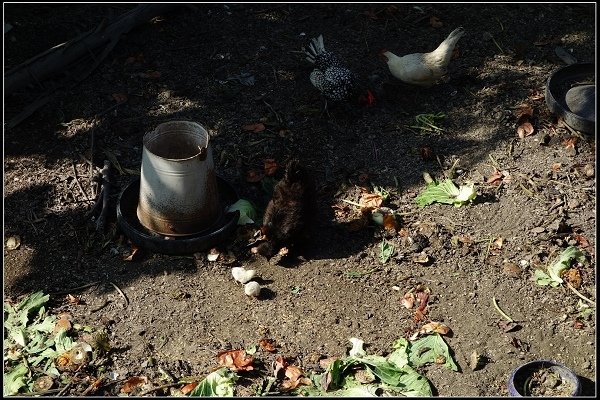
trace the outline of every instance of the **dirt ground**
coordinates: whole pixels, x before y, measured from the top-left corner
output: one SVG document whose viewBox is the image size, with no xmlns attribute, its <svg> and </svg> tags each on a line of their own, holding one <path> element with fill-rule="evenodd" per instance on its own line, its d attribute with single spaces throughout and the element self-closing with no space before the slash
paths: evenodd
<svg viewBox="0 0 600 400">
<path fill-rule="evenodd" d="M 386 355 L 395 339 L 411 333 L 430 320 L 444 322 L 453 332 L 445 338 L 461 370 L 457 373 L 435 364 L 422 369 L 438 396 L 507 396 L 507 379 L 514 368 L 533 359 L 554 359 L 573 369 L 583 382 L 583 395 L 595 396 L 596 356 L 595 311 L 590 318 L 579 318 L 578 297 L 565 287 L 539 287 L 532 276 L 571 244 L 581 247 L 590 262 L 578 268 L 582 280 L 578 292 L 595 301 L 596 232 L 595 138 L 563 127 L 547 109 L 543 95 L 549 74 L 565 64 L 553 51 L 559 45 L 581 62 L 595 62 L 595 4 L 387 4 L 197 4 L 172 10 L 124 35 L 103 63 L 77 86 L 55 92 L 50 102 L 14 128 L 4 130 L 4 235 L 22 239 L 18 250 L 4 250 L 4 298 L 14 298 L 40 289 L 51 294 L 53 311 L 69 311 L 74 320 L 107 330 L 113 350 L 107 370 L 124 377 L 145 376 L 158 385 L 161 368 L 176 376 L 203 376 L 218 366 L 215 355 L 222 350 L 249 347 L 266 337 L 275 341 L 278 353 L 256 352 L 257 372 L 238 382 L 236 395 L 253 395 L 252 385 L 268 374 L 276 355 L 283 355 L 305 370 L 317 370 L 320 358 L 346 355 L 352 336 L 363 339 L 370 353 Z M 289 157 L 297 157 L 311 170 L 319 188 L 319 212 L 304 259 L 286 266 L 272 264 L 240 247 L 241 231 L 217 246 L 224 256 L 209 263 L 205 252 L 179 257 L 144 252 L 127 262 L 132 246 L 116 227 L 115 204 L 121 189 L 136 176 L 112 167 L 114 182 L 105 236 L 88 229 L 94 194 L 89 165 L 91 134 L 95 139 L 93 162 L 97 168 L 112 154 L 123 168 L 140 169 L 143 134 L 172 119 L 193 120 L 208 128 L 218 173 L 262 211 L 270 197 L 260 182 L 247 182 L 249 170 L 262 171 L 266 158 L 282 166 Z M 96 27 L 103 18 L 124 13 L 134 4 L 59 5 L 4 4 L 5 20 L 14 27 L 4 35 L 4 72 L 43 51 Z M 326 48 L 335 51 L 358 74 L 381 83 L 375 108 L 332 107 L 329 116 L 321 113 L 323 101 L 308 79 L 312 67 L 298 51 L 318 34 L 323 34 Z M 427 90 L 395 82 L 377 53 L 384 48 L 398 54 L 431 51 L 458 25 L 466 28 L 446 80 Z M 358 202 L 361 187 L 381 186 L 390 192 L 386 204 L 400 213 L 398 232 L 391 233 L 373 224 L 354 230 L 340 222 L 340 214 L 357 211 L 343 199 Z M 455 182 L 475 181 L 478 195 L 473 204 L 460 207 L 438 204 L 418 208 L 414 197 L 424 189 L 423 171 L 441 180 L 454 164 Z M 248 298 L 229 272 L 235 265 L 256 269 L 264 290 L 260 299 Z M 414 310 L 401 306 L 402 296 L 419 285 L 429 288 L 431 295 L 425 320 L 414 322 Z M 42 89 L 38 86 L 5 97 L 5 123 L 29 104 Z M 522 104 L 532 106 L 535 133 L 520 139 L 517 133 L 517 114 Z M 428 132 L 413 128 L 417 114 L 444 113 L 436 125 L 444 131 Z M 522 329 L 505 333 L 497 324 L 503 319 L 493 305 L 492 298 Z M 70 292 L 84 300 L 80 305 L 67 304 L 64 292 L 99 280 L 98 285 Z M 397 249 L 387 263 L 379 261 L 384 238 Z M 485 357 L 483 367 L 473 372 L 468 363 L 474 349 Z M 256 83 L 247 86 L 228 78 L 245 73 L 253 74 Z M 255 133 L 241 127 L 262 122 L 267 130 Z M 116 395 L 119 385 L 105 386 L 98 395 Z M 128 101 L 104 113 L 116 103 L 114 94 L 125 94 Z M 487 183 L 495 170 L 506 171 L 501 181 Z M 423 251 L 431 258 L 426 265 L 413 260 Z M 127 296 L 126 302 L 112 283 Z"/>
</svg>

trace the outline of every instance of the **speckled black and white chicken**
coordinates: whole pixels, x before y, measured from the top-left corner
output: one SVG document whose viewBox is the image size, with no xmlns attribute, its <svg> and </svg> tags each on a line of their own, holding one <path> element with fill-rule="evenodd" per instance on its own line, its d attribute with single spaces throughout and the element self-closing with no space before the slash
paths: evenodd
<svg viewBox="0 0 600 400">
<path fill-rule="evenodd" d="M 313 86 L 319 90 L 326 100 L 337 102 L 349 101 L 369 107 L 375 104 L 375 98 L 372 92 L 364 87 L 358 76 L 353 72 L 332 52 L 326 50 L 324 45 L 323 36 L 319 35 L 318 37 L 311 40 L 307 48 L 303 49 L 307 56 L 305 59 L 314 64 L 314 68 L 310 75 L 310 80 Z"/>
</svg>

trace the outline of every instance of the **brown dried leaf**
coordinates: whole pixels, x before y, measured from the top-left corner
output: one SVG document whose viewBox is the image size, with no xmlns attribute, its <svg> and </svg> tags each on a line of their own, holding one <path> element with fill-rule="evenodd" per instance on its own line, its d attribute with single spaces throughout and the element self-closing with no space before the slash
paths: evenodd
<svg viewBox="0 0 600 400">
<path fill-rule="evenodd" d="M 440 322 L 438 322 L 432 321 L 422 326 L 420 330 L 419 331 L 420 334 L 424 334 L 428 333 L 433 332 L 439 333 L 441 335 L 445 335 L 449 333 L 450 332 L 450 328 L 444 324 Z"/>
<path fill-rule="evenodd" d="M 220 365 L 224 366 L 235 372 L 238 371 L 250 371 L 254 369 L 252 365 L 253 361 L 253 357 L 249 356 L 247 358 L 246 352 L 243 348 L 239 350 L 230 350 L 217 353 L 217 358 Z"/>
<path fill-rule="evenodd" d="M 535 130 L 533 126 L 530 122 L 525 122 L 518 126 L 517 131 L 518 136 L 522 139 L 533 134 Z"/>
<path fill-rule="evenodd" d="M 263 179 L 263 174 L 255 170 L 249 170 L 246 175 L 246 181 L 250 183 L 254 183 L 258 182 Z"/>
<path fill-rule="evenodd" d="M 434 28 L 439 28 L 443 26 L 443 24 L 439 18 L 435 16 L 431 16 L 429 20 L 429 25 Z"/>
<path fill-rule="evenodd" d="M 534 115 L 534 111 L 532 107 L 528 104 L 523 104 L 516 110 L 516 115 L 518 123 L 522 123 L 527 121 L 531 119 Z"/>
<path fill-rule="evenodd" d="M 117 103 L 123 103 L 127 101 L 128 100 L 128 96 L 124 93 L 114 93 L 113 92 L 112 97 Z"/>
<path fill-rule="evenodd" d="M 579 247 L 583 249 L 584 248 L 589 247 L 589 241 L 582 235 L 578 234 L 574 234 L 574 238 L 578 243 Z"/>
<path fill-rule="evenodd" d="M 75 305 L 79 305 L 81 302 L 81 298 L 78 297 L 70 294 L 69 293 L 66 297 L 67 302 L 70 304 Z"/>
<path fill-rule="evenodd" d="M 264 124 L 262 123 L 257 123 L 253 124 L 243 125 L 242 130 L 254 133 L 258 133 L 263 131 L 266 129 Z"/>
<path fill-rule="evenodd" d="M 319 366 L 324 369 L 328 369 L 326 368 L 333 362 L 339 358 L 337 357 L 327 357 L 329 358 L 320 359 L 319 362 Z"/>
<path fill-rule="evenodd" d="M 501 172 L 497 170 L 487 179 L 486 183 L 494 185 L 499 185 L 502 181 L 504 177 L 504 174 Z"/>
<path fill-rule="evenodd" d="M 370 177 L 368 173 L 364 172 L 363 172 L 358 175 L 358 181 L 360 185 L 365 185 L 370 181 Z"/>
<path fill-rule="evenodd" d="M 579 329 L 584 329 L 585 325 L 584 324 L 581 320 L 577 319 L 574 321 L 573 327 L 576 329 L 581 330 Z"/>
<path fill-rule="evenodd" d="M 434 154 L 433 149 L 429 146 L 422 146 L 420 149 L 420 154 L 423 160 L 426 161 L 431 160 L 434 158 Z"/>
<path fill-rule="evenodd" d="M 273 176 L 276 172 L 278 168 L 278 164 L 276 163 L 274 159 L 265 159 L 264 162 L 264 167 L 265 175 L 268 176 Z"/>
<path fill-rule="evenodd" d="M 557 162 L 552 164 L 551 169 L 554 172 L 558 172 L 561 168 L 562 164 Z"/>
<path fill-rule="evenodd" d="M 401 299 L 401 303 L 405 308 L 409 309 L 412 309 L 414 305 L 415 300 L 415 296 L 413 292 L 409 292 L 404 295 L 402 301 Z"/>
<path fill-rule="evenodd" d="M 420 253 L 413 255 L 412 260 L 413 262 L 421 264 L 427 264 L 430 260 L 429 256 L 424 252 L 420 252 Z"/>
<path fill-rule="evenodd" d="M 180 390 L 183 395 L 186 395 L 195 389 L 199 382 L 191 382 L 193 383 L 189 383 L 182 387 Z"/>
<path fill-rule="evenodd" d="M 561 274 L 561 277 L 576 289 L 580 288 L 582 283 L 582 279 L 578 269 L 576 268 L 570 268 L 566 270 Z"/>
<path fill-rule="evenodd" d="M 144 78 L 153 79 L 157 79 L 161 77 L 161 73 L 158 71 L 153 70 L 149 70 L 144 73 L 141 73 L 140 76 Z"/>
<path fill-rule="evenodd" d="M 270 339 L 261 339 L 259 342 L 259 346 L 268 352 L 275 352 L 277 351 L 274 344 L 274 340 Z"/>
<path fill-rule="evenodd" d="M 497 323 L 497 324 L 500 329 L 505 333 L 507 333 L 516 330 L 521 327 L 520 326 L 520 325 L 513 321 L 514 322 L 504 321 L 506 320 L 502 320 Z"/>
<path fill-rule="evenodd" d="M 122 387 L 121 390 L 122 393 L 129 393 L 133 391 L 134 389 L 147 383 L 148 379 L 144 377 L 135 376 L 127 380 Z"/>
<path fill-rule="evenodd" d="M 127 256 L 123 257 L 123 260 L 126 261 L 133 261 L 140 252 L 139 248 L 137 246 L 133 245 L 132 244 L 132 249 L 131 253 Z"/>
<path fill-rule="evenodd" d="M 381 207 L 383 200 L 382 196 L 376 193 L 371 193 L 363 192 L 360 199 L 359 204 L 364 208 L 375 209 Z"/>
<path fill-rule="evenodd" d="M 273 364 L 274 375 L 277 379 L 280 375 L 282 370 L 284 373 L 286 368 L 289 365 L 283 356 L 279 355 L 275 360 Z"/>
<path fill-rule="evenodd" d="M 572 136 L 566 139 L 562 142 L 565 148 L 569 149 L 570 148 L 575 148 L 579 140 L 578 137 L 574 136 Z"/>
</svg>

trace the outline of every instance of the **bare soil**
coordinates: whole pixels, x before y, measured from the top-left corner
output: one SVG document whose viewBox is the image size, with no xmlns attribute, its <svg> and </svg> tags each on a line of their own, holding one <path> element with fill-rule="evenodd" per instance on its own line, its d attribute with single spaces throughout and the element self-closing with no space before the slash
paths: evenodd
<svg viewBox="0 0 600 400">
<path fill-rule="evenodd" d="M 385 354 L 395 339 L 410 335 L 427 321 L 444 322 L 453 332 L 445 338 L 461 370 L 456 373 L 434 363 L 422 371 L 440 396 L 507 396 L 507 379 L 514 368 L 533 359 L 554 359 L 573 369 L 583 381 L 583 395 L 595 396 L 596 354 L 595 308 L 591 317 L 579 318 L 579 298 L 564 286 L 554 288 L 535 285 L 534 270 L 544 267 L 569 245 L 580 246 L 590 262 L 577 267 L 580 294 L 595 300 L 596 230 L 595 136 L 582 135 L 563 126 L 546 108 L 543 89 L 551 72 L 565 65 L 553 50 L 560 45 L 581 62 L 595 62 L 595 4 L 538 4 L 233 4 L 198 4 L 177 8 L 126 34 L 99 68 L 76 87 L 59 90 L 49 103 L 4 135 L 4 234 L 22 239 L 18 250 L 4 250 L 4 296 L 11 299 L 39 289 L 52 294 L 52 310 L 70 312 L 75 321 L 107 330 L 113 350 L 106 369 L 121 378 L 145 376 L 158 386 L 162 368 L 175 376 L 203 376 L 218 366 L 215 354 L 225 349 L 250 347 L 265 337 L 275 341 L 278 353 L 256 352 L 257 372 L 238 382 L 237 395 L 253 395 L 252 385 L 271 373 L 270 364 L 281 354 L 303 369 L 317 371 L 320 358 L 345 355 L 354 336 L 363 339 L 372 353 Z M 119 193 L 135 176 L 112 166 L 113 183 L 107 231 L 101 236 L 88 227 L 94 194 L 88 159 L 98 168 L 112 154 L 122 168 L 139 169 L 144 134 L 163 122 L 175 119 L 196 120 L 208 129 L 218 173 L 262 211 L 270 196 L 261 183 L 247 182 L 249 170 L 262 171 L 267 158 L 282 166 L 288 158 L 297 157 L 312 171 L 319 187 L 319 213 L 305 257 L 285 266 L 273 264 L 244 250 L 241 229 L 217 247 L 224 256 L 209 263 L 205 252 L 179 257 L 142 252 L 128 262 L 133 247 L 116 226 L 115 204 Z M 88 5 L 4 4 L 5 18 L 14 28 L 4 35 L 5 71 L 38 54 L 97 26 L 103 18 L 123 13 L 135 5 Z M 336 52 L 359 75 L 383 82 L 374 108 L 331 107 L 329 116 L 321 113 L 322 99 L 309 82 L 311 67 L 298 52 L 311 37 L 323 34 L 326 47 Z M 446 80 L 427 90 L 395 82 L 377 53 L 384 48 L 399 54 L 431 51 L 458 25 L 466 28 Z M 340 209 L 352 220 L 356 208 L 341 200 L 360 201 L 360 185 L 371 191 L 375 185 L 390 191 L 387 204 L 402 215 L 397 232 L 390 233 L 372 223 L 360 229 L 340 223 Z M 455 182 L 474 181 L 479 194 L 473 204 L 460 207 L 437 204 L 418 209 L 414 197 L 426 187 L 421 174 L 426 171 L 441 180 L 454 164 Z M 264 291 L 259 299 L 247 297 L 229 272 L 236 265 L 257 270 Z M 403 294 L 419 285 L 428 288 L 431 295 L 424 320 L 414 321 L 415 310 L 401 306 Z M 33 101 L 37 86 L 5 98 L 5 122 Z M 522 103 L 532 106 L 535 134 L 522 138 L 517 135 L 517 114 Z M 444 113 L 438 133 L 411 128 L 418 114 Z M 502 319 L 491 299 L 521 327 L 507 333 L 497 325 Z M 379 259 L 384 238 L 396 248 L 396 255 L 384 264 Z M 244 73 L 253 74 L 256 84 L 248 86 L 227 78 Z M 486 362 L 473 371 L 468 364 L 475 349 Z M 263 122 L 268 129 L 257 133 L 242 130 L 243 126 Z M 113 94 L 126 94 L 127 102 L 93 119 L 117 103 Z M 116 395 L 120 385 L 101 387 L 98 395 Z M 80 305 L 69 304 L 64 297 L 69 292 L 82 298 Z M 500 181 L 488 183 L 496 168 L 507 173 Z M 431 259 L 425 264 L 413 261 L 422 251 Z M 79 290 L 74 288 L 99 281 L 98 285 Z M 91 134 L 96 138 L 93 155 L 90 150 Z"/>
</svg>

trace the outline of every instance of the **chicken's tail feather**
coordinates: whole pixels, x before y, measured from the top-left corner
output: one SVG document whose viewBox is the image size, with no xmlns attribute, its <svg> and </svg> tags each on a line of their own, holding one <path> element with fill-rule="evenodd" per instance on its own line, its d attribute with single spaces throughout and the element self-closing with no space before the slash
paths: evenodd
<svg viewBox="0 0 600 400">
<path fill-rule="evenodd" d="M 320 35 L 316 38 L 312 38 L 310 42 L 307 49 L 305 48 L 304 50 L 307 56 L 306 60 L 314 64 L 316 56 L 320 54 L 325 51 L 323 37 L 324 36 Z"/>
</svg>

